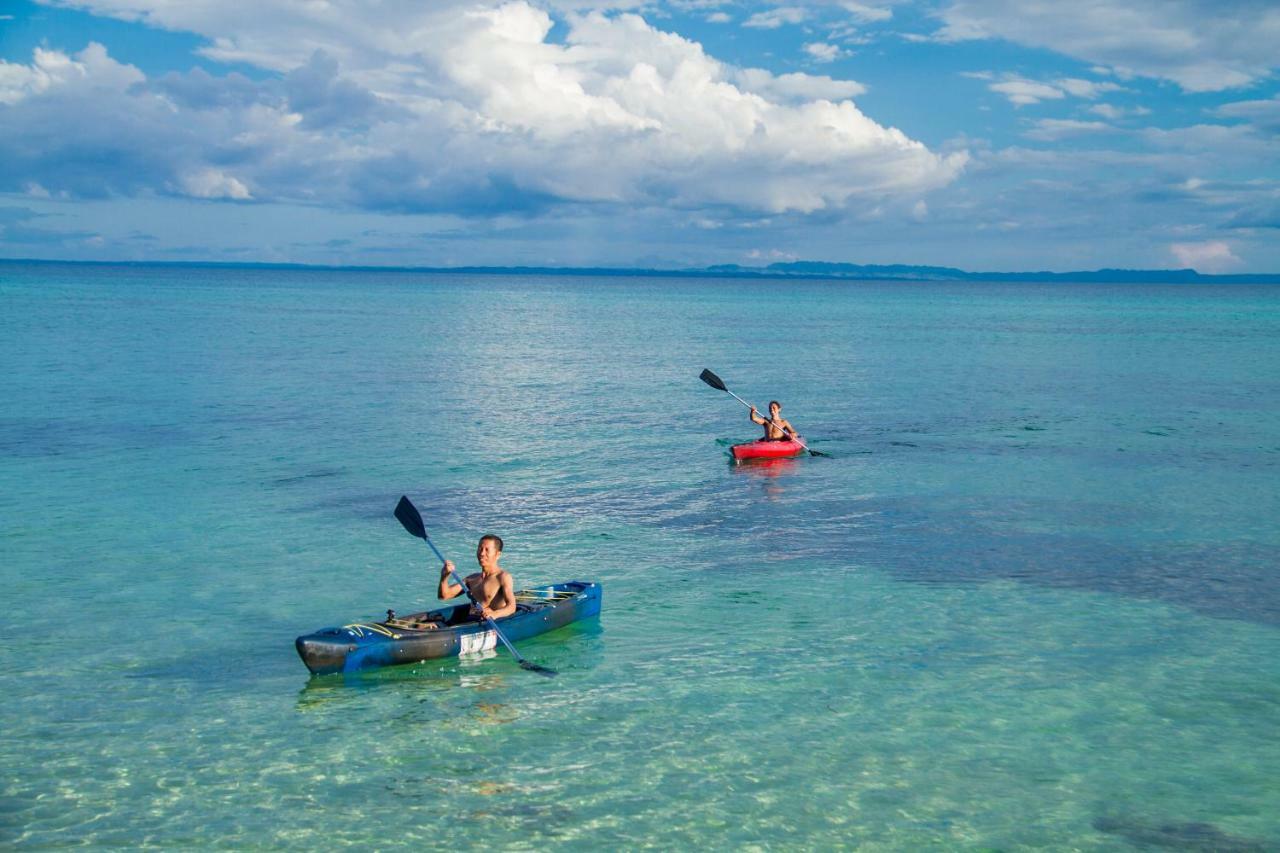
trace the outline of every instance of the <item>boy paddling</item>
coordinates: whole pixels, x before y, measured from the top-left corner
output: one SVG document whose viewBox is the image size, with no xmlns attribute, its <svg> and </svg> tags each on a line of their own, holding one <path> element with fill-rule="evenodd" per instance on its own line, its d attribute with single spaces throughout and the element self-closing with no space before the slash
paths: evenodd
<svg viewBox="0 0 1280 853">
<path fill-rule="evenodd" d="M 780 417 L 781 404 L 777 400 L 769 402 L 769 410 L 770 414 L 768 419 L 761 416 L 755 406 L 750 407 L 750 418 L 753 422 L 764 426 L 764 441 L 785 441 L 793 439 L 798 434 L 788 421 Z"/>
<path fill-rule="evenodd" d="M 472 608 L 472 615 L 478 619 L 490 618 L 496 620 L 510 615 L 516 611 L 516 604 L 512 576 L 498 565 L 503 546 L 501 538 L 492 534 L 485 534 L 478 543 L 476 555 L 481 571 L 468 576 L 463 580 L 476 603 Z M 449 600 L 463 593 L 463 588 L 451 581 L 450 575 L 455 569 L 453 562 L 446 560 L 442 568 L 438 591 L 439 599 Z"/>
</svg>

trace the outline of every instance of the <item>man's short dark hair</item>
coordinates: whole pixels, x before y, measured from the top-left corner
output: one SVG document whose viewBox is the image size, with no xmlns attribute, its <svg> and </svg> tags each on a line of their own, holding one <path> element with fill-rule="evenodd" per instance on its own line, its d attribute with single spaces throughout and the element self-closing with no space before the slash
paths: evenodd
<svg viewBox="0 0 1280 853">
<path fill-rule="evenodd" d="M 494 542 L 499 552 L 503 552 L 503 540 L 498 536 L 494 534 L 485 534 L 480 538 L 480 542 L 482 545 L 484 541 L 489 540 Z"/>
<path fill-rule="evenodd" d="M 773 406 L 777 406 L 780 410 L 781 405 L 778 401 L 774 400 L 773 400 L 769 402 L 769 407 L 772 408 Z"/>
</svg>

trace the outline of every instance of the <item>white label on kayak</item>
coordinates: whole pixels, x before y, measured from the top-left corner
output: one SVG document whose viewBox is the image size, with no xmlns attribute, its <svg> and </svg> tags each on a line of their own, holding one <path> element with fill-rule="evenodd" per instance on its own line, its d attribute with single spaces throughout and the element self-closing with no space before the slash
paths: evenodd
<svg viewBox="0 0 1280 853">
<path fill-rule="evenodd" d="M 497 636 L 495 631 L 487 630 L 460 636 L 461 647 L 459 654 L 468 654 L 481 652 L 494 649 L 497 644 Z"/>
</svg>

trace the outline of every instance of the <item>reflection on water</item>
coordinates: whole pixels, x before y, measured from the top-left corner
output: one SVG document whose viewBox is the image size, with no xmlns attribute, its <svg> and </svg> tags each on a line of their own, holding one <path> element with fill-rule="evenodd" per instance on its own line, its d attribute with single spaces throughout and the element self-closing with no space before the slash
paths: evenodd
<svg viewBox="0 0 1280 853">
<path fill-rule="evenodd" d="M 732 469 L 737 473 L 747 476 L 753 476 L 774 478 L 794 472 L 796 466 L 800 461 L 799 457 L 792 458 L 758 459 L 737 461 L 731 460 Z"/>
<path fill-rule="evenodd" d="M 766 499 L 771 501 L 779 499 L 784 495 L 783 478 L 795 473 L 799 458 L 775 458 L 777 459 L 730 460 L 730 468 L 736 476 L 759 480 L 761 484 L 761 490 Z"/>
</svg>

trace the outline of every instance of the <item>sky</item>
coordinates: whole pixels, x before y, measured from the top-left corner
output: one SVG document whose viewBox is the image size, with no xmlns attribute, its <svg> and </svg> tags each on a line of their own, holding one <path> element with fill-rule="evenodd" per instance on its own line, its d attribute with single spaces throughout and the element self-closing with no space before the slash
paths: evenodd
<svg viewBox="0 0 1280 853">
<path fill-rule="evenodd" d="M 650 0 L 228 0 L 0 0 L 0 257 L 81 260 L 276 262 L 413 266 L 512 265 L 676 268 L 802 260 L 943 265 L 978 271 L 1193 268 L 1206 273 L 1280 272 L 1280 2 L 1275 0 Z"/>
</svg>

